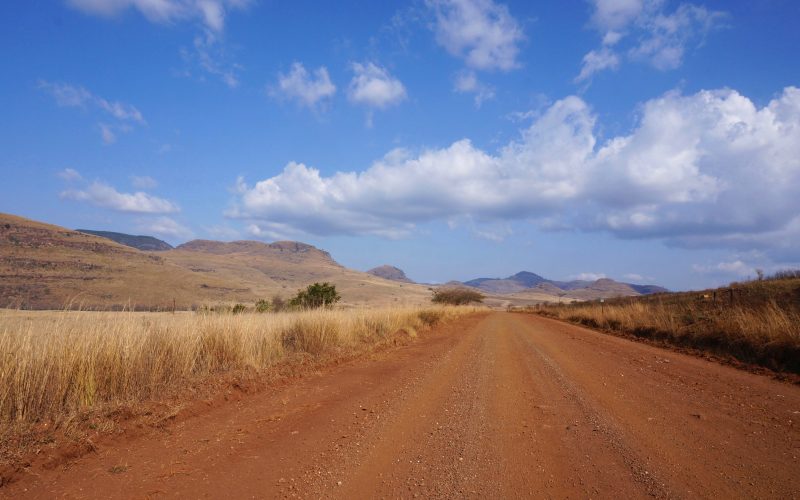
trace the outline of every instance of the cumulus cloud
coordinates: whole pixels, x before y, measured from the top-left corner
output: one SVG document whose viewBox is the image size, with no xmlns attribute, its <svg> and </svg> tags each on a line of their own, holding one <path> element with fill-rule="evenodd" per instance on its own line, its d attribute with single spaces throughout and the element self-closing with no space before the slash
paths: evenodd
<svg viewBox="0 0 800 500">
<path fill-rule="evenodd" d="M 146 122 L 142 114 L 135 106 L 118 101 L 111 101 L 94 94 L 81 86 L 60 82 L 49 82 L 45 80 L 40 80 L 37 85 L 42 91 L 52 96 L 58 106 L 63 107 L 76 107 L 93 110 L 99 114 L 114 119 L 114 123 L 99 122 L 97 125 L 102 139 L 105 144 L 111 144 L 116 142 L 118 132 L 130 132 L 133 125 L 144 125 Z"/>
<path fill-rule="evenodd" d="M 66 190 L 61 193 L 62 198 L 89 203 L 96 206 L 122 212 L 148 214 L 162 214 L 178 212 L 179 208 L 175 203 L 143 192 L 121 193 L 111 186 L 104 183 L 95 181 L 84 189 L 79 190 L 75 189 Z"/>
<path fill-rule="evenodd" d="M 273 95 L 282 96 L 296 101 L 300 104 L 313 109 L 321 102 L 333 96 L 337 90 L 335 85 L 331 82 L 327 69 L 323 66 L 318 68 L 311 73 L 307 70 L 302 63 L 294 62 L 288 74 L 279 74 L 277 88 L 270 90 Z"/>
<path fill-rule="evenodd" d="M 360 63 L 352 63 L 352 70 L 354 74 L 348 90 L 348 97 L 352 102 L 365 105 L 374 108 L 382 109 L 399 103 L 407 97 L 406 90 L 402 82 L 393 76 L 384 68 L 369 62 L 364 64 Z"/>
<path fill-rule="evenodd" d="M 207 29 L 217 32 L 222 31 L 225 23 L 225 17 L 228 11 L 247 7 L 251 2 L 247 0 L 67 0 L 68 5 L 87 14 L 108 17 L 115 17 L 130 9 L 136 10 L 151 22 L 167 24 L 185 21 L 200 21 Z"/>
<path fill-rule="evenodd" d="M 184 239 L 190 239 L 195 236 L 192 230 L 169 217 L 163 216 L 152 219 L 139 219 L 137 222 L 137 229 L 142 232 L 155 235 L 169 238 Z"/>
<path fill-rule="evenodd" d="M 475 106 L 479 108 L 483 102 L 494 98 L 495 94 L 494 88 L 484 84 L 479 81 L 475 73 L 471 71 L 457 73 L 454 84 L 454 89 L 460 93 L 469 93 L 474 94 L 474 100 Z"/>
<path fill-rule="evenodd" d="M 496 3 L 492 0 L 427 0 L 426 4 L 435 14 L 435 23 L 434 27 L 437 42 L 451 54 L 464 60 L 468 67 L 481 70 L 500 70 L 507 71 L 519 66 L 517 59 L 519 51 L 518 45 L 525 37 L 518 23 L 510 13 L 506 5 Z"/>
<path fill-rule="evenodd" d="M 593 7 L 592 24 L 602 37 L 602 47 L 591 51 L 584 56 L 581 70 L 575 81 L 584 81 L 600 71 L 619 68 L 623 54 L 633 60 L 645 62 L 660 70 L 675 69 L 681 65 L 688 47 L 700 44 L 712 29 L 720 25 L 727 15 L 723 12 L 710 10 L 705 7 L 687 3 L 680 4 L 674 11 L 667 13 L 664 0 L 589 0 Z"/>
<path fill-rule="evenodd" d="M 476 221 L 530 220 L 546 228 L 606 231 L 624 238 L 658 238 L 673 244 L 690 247 L 724 246 L 729 248 L 763 246 L 766 252 L 779 250 L 797 260 L 800 244 L 800 89 L 789 87 L 762 108 L 730 88 L 687 95 L 671 92 L 642 104 L 638 122 L 629 133 L 599 142 L 595 115 L 583 99 L 571 95 L 547 107 L 517 138 L 494 153 L 481 150 L 465 138 L 444 148 L 415 152 L 396 149 L 361 172 L 339 172 L 326 176 L 314 167 L 291 161 L 280 174 L 249 185 L 241 182 L 236 205 L 227 215 L 247 220 L 262 230 L 293 230 L 316 234 L 374 234 L 397 238 L 413 232 L 417 224 L 466 216 Z"/>
</svg>

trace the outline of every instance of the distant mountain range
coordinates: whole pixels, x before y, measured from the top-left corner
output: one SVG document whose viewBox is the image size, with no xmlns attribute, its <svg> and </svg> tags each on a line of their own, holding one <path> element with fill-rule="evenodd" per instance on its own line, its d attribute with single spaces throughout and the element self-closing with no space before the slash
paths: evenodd
<svg viewBox="0 0 800 500">
<path fill-rule="evenodd" d="M 593 281 L 578 280 L 568 281 L 557 281 L 548 279 L 531 272 L 523 271 L 506 278 L 479 278 L 463 282 L 464 285 L 479 289 L 489 293 L 500 294 L 511 294 L 533 290 L 545 292 L 557 295 L 563 293 L 567 296 L 574 298 L 590 298 L 589 295 L 596 295 L 603 292 L 619 295 L 644 295 L 669 291 L 667 289 L 656 285 L 643 285 L 619 282 L 612 279 L 604 278 Z"/>
<path fill-rule="evenodd" d="M 165 251 L 173 249 L 171 245 L 161 240 L 151 236 L 133 235 L 115 232 L 105 231 L 99 231 L 83 229 L 77 229 L 76 231 L 82 233 L 101 237 L 109 239 L 123 245 L 138 249 L 144 251 Z"/>
<path fill-rule="evenodd" d="M 564 297 L 577 300 L 589 300 L 622 296 L 632 296 L 666 292 L 668 289 L 655 285 L 646 285 L 618 282 L 612 279 L 604 278 L 593 281 L 582 280 L 562 281 L 551 280 L 531 272 L 523 271 L 506 278 L 478 278 L 464 282 L 452 281 L 442 286 L 465 286 L 474 288 L 491 295 L 502 296 L 524 299 L 541 299 L 545 297 L 555 298 Z M 401 269 L 387 264 L 367 271 L 367 273 L 389 280 L 412 283 Z"/>
<path fill-rule="evenodd" d="M 66 306 L 103 309 L 128 307 L 166 309 L 176 306 L 181 309 L 207 304 L 250 303 L 277 295 L 286 298 L 315 281 L 328 281 L 336 284 L 345 305 L 418 305 L 429 303 L 435 285 L 414 283 L 397 267 L 386 265 L 364 272 L 348 269 L 336 262 L 328 252 L 302 242 L 288 241 L 273 242 L 192 240 L 174 248 L 157 238 L 106 231 L 80 230 L 74 231 L 8 214 L 0 215 L 0 307 L 46 309 Z M 609 279 L 590 281 L 554 281 L 526 270 L 506 278 L 481 278 L 464 282 L 451 282 L 443 286 L 468 286 L 485 293 L 485 304 L 494 307 L 523 306 L 546 302 L 583 300 L 654 293 L 667 291 L 659 286 L 622 283 Z"/>
</svg>

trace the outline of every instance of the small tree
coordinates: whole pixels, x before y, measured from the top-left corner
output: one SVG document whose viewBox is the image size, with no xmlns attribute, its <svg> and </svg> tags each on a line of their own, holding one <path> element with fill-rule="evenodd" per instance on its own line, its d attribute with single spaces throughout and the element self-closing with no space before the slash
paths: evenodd
<svg viewBox="0 0 800 500">
<path fill-rule="evenodd" d="M 271 307 L 269 301 L 265 299 L 259 299 L 255 304 L 255 310 L 260 313 L 264 313 L 269 311 Z"/>
<path fill-rule="evenodd" d="M 453 305 L 465 305 L 474 302 L 481 303 L 485 297 L 482 294 L 476 291 L 465 288 L 441 288 L 434 291 L 432 302 L 437 303 Z"/>
<path fill-rule="evenodd" d="M 295 297 L 290 300 L 289 305 L 294 308 L 312 309 L 322 307 L 330 307 L 340 300 L 341 296 L 338 294 L 334 285 L 327 282 L 322 283 L 315 283 L 309 286 L 304 290 L 300 290 Z"/>
</svg>

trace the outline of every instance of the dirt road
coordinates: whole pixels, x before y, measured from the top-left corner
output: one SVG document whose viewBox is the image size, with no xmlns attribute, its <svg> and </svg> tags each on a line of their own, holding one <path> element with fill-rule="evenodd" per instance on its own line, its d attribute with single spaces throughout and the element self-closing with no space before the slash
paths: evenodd
<svg viewBox="0 0 800 500">
<path fill-rule="evenodd" d="M 449 325 L 411 345 L 310 377 L 277 391 L 248 396 L 150 434 L 111 446 L 105 446 L 62 469 L 32 473 L 0 491 L 0 495 L 18 498 L 258 498 L 283 496 L 357 498 L 515 497 L 558 498 L 637 498 L 642 497 L 791 498 L 800 496 L 800 387 L 702 360 L 530 315 L 494 313 Z"/>
</svg>

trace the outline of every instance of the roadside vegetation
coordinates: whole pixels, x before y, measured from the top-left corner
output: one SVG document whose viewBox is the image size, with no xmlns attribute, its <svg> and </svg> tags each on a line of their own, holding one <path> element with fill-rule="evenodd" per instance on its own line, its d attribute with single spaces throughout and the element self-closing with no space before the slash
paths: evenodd
<svg viewBox="0 0 800 500">
<path fill-rule="evenodd" d="M 565 305 L 543 305 L 527 311 L 615 333 L 662 341 L 678 346 L 698 349 L 720 355 L 733 357 L 743 362 L 761 365 L 777 371 L 800 373 L 800 271 L 782 271 L 770 277 L 742 283 L 732 283 L 729 287 L 699 292 L 661 294 L 632 298 L 610 299 L 603 301 L 581 302 Z"/>
<path fill-rule="evenodd" d="M 483 303 L 484 295 L 474 290 L 464 288 L 455 287 L 451 288 L 440 288 L 434 291 L 432 302 L 437 304 L 458 305 L 465 305 L 473 303 Z"/>
<path fill-rule="evenodd" d="M 318 360 L 351 356 L 393 339 L 412 337 L 429 326 L 472 312 L 472 308 L 437 307 L 336 310 L 321 308 L 272 314 L 257 314 L 255 309 L 239 310 L 235 307 L 226 312 L 145 313 L 125 312 L 39 312 L 0 310 L 0 405 L 0 448 L 4 447 L 10 436 L 23 434 L 33 428 L 52 430 L 86 420 L 86 414 L 110 414 L 115 407 L 131 408 L 144 401 L 157 400 L 167 394 L 204 384 L 218 375 L 242 374 L 257 377 L 292 359 L 307 366 Z"/>
</svg>

